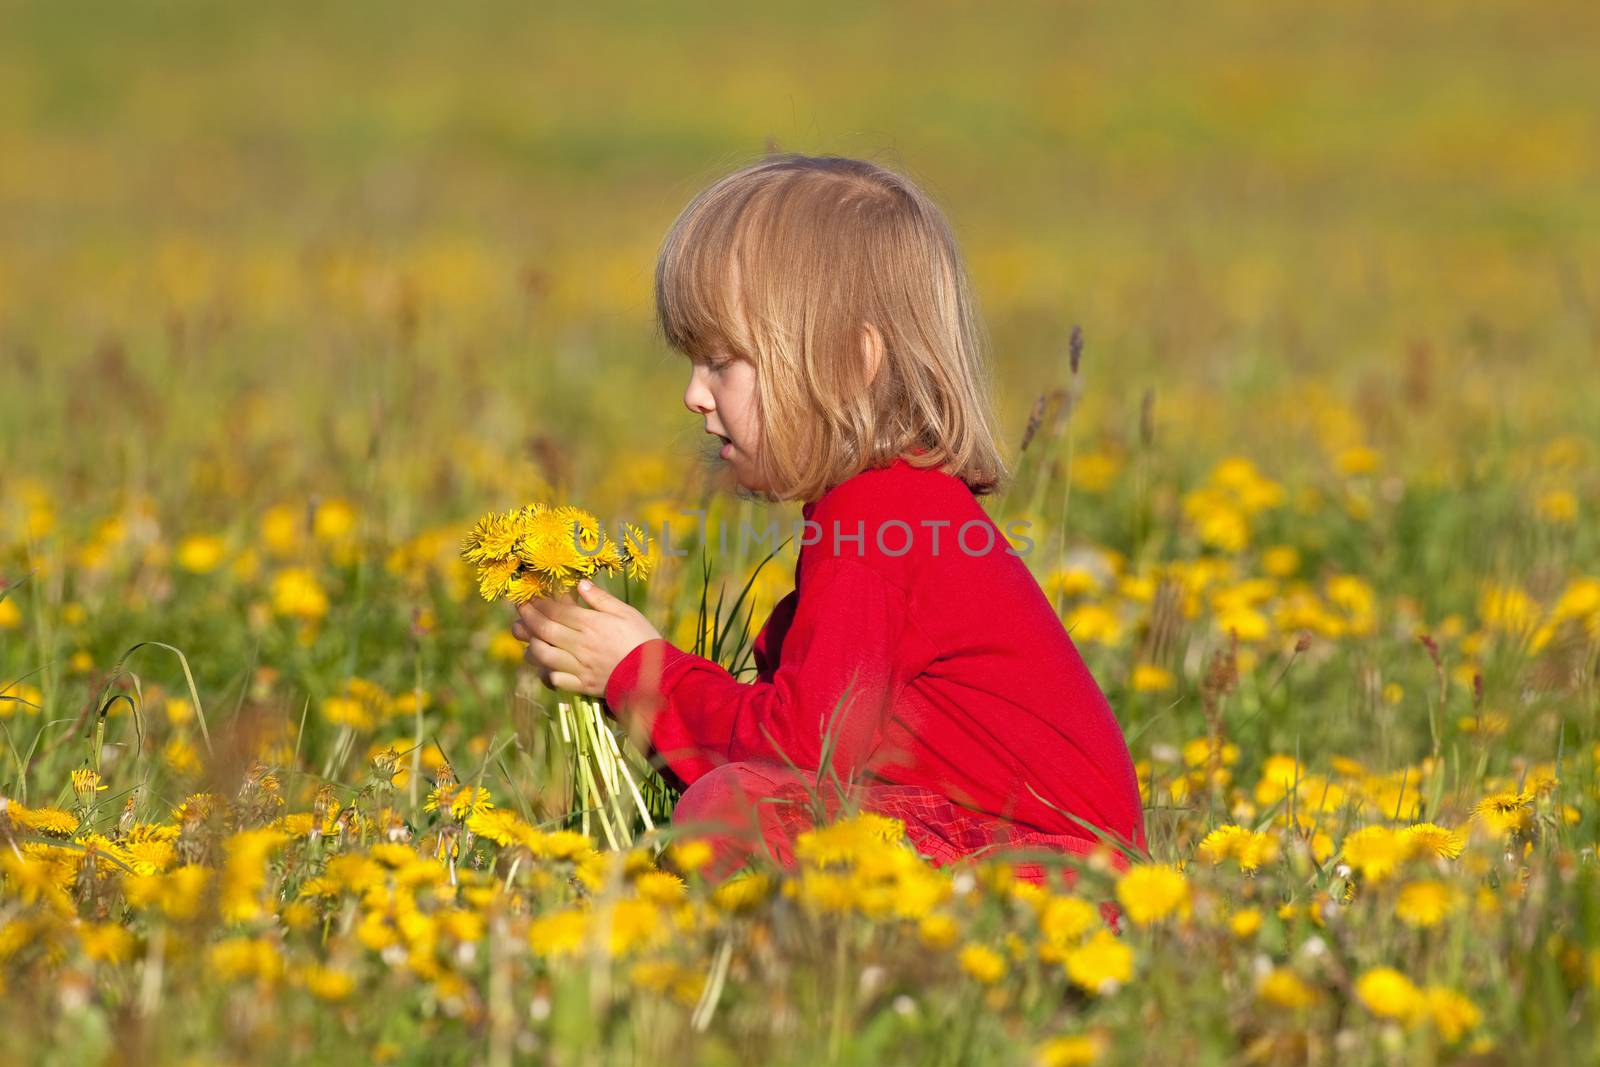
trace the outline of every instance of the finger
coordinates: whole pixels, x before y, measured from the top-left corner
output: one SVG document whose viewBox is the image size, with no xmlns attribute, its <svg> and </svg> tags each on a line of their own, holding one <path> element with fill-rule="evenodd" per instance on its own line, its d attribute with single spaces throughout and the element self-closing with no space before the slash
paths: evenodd
<svg viewBox="0 0 1600 1067">
<path fill-rule="evenodd" d="M 512 624 L 510 631 L 513 636 L 519 640 L 525 642 L 531 638 L 531 633 L 523 623 L 519 617 L 518 620 Z"/>
<path fill-rule="evenodd" d="M 609 613 L 614 613 L 617 607 L 625 603 L 592 581 L 585 579 L 578 583 L 577 588 L 579 597 L 591 608 Z"/>
<path fill-rule="evenodd" d="M 523 622 L 531 627 L 541 619 L 554 619 L 558 621 L 566 622 L 574 618 L 577 612 L 582 610 L 569 602 L 544 596 L 536 596 L 519 605 L 519 617 Z"/>
<path fill-rule="evenodd" d="M 572 654 L 534 637 L 529 643 L 523 658 L 533 666 L 550 670 L 576 671 L 580 665 L 578 660 Z"/>
<path fill-rule="evenodd" d="M 549 676 L 549 683 L 552 688 L 573 692 L 579 691 L 582 687 L 582 682 L 574 675 L 564 672 L 552 672 Z"/>
<path fill-rule="evenodd" d="M 525 620 L 524 624 L 530 639 L 536 638 L 561 647 L 572 647 L 577 637 L 577 630 L 545 615 L 535 613 L 531 620 Z"/>
<path fill-rule="evenodd" d="M 579 604 L 546 598 L 537 598 L 538 606 L 533 618 L 550 620 L 570 628 L 575 628 L 581 625 L 583 615 L 591 609 Z"/>
</svg>

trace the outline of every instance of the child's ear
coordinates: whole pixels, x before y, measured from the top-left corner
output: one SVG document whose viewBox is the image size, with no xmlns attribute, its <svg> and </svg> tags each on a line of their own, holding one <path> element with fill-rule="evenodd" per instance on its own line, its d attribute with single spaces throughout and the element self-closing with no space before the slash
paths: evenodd
<svg viewBox="0 0 1600 1067">
<path fill-rule="evenodd" d="M 884 341 L 881 333 L 873 323 L 863 322 L 862 340 L 864 364 L 867 368 L 866 380 L 869 385 L 874 381 L 886 354 Z"/>
</svg>

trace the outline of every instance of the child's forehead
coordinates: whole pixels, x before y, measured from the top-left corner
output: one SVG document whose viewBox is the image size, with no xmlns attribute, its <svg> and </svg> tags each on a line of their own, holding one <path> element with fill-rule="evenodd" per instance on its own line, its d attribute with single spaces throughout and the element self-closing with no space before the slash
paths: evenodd
<svg viewBox="0 0 1600 1067">
<path fill-rule="evenodd" d="M 692 227 L 670 260 L 662 280 L 665 323 L 678 350 L 692 359 L 713 358 L 719 354 L 752 359 L 756 343 L 750 326 L 752 310 L 770 306 L 773 300 L 762 284 L 775 280 L 761 266 L 766 257 L 761 232 L 753 232 L 749 217 L 736 221 Z"/>
<path fill-rule="evenodd" d="M 704 291 L 715 291 L 715 299 L 707 301 L 700 316 L 699 328 L 690 355 L 704 358 L 712 355 L 737 356 L 747 353 L 750 347 L 750 334 L 747 323 L 747 303 L 737 253 L 733 253 L 719 278 L 707 278 Z"/>
</svg>

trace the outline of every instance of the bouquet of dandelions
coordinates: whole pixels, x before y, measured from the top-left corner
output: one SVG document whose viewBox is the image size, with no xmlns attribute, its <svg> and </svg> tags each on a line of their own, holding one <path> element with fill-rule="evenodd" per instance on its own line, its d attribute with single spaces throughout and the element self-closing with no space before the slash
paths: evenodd
<svg viewBox="0 0 1600 1067">
<path fill-rule="evenodd" d="M 516 605 L 537 597 L 563 598 L 576 602 L 572 590 L 578 581 L 601 572 L 646 581 L 653 565 L 651 538 L 636 526 L 624 523 L 621 543 L 608 537 L 596 518 L 582 508 L 536 503 L 480 518 L 462 544 L 461 559 L 476 566 L 480 594 L 489 602 L 503 597 Z M 552 767 L 565 767 L 568 793 L 567 815 L 588 835 L 593 814 L 611 848 L 632 846 L 639 824 L 647 831 L 671 814 L 675 793 L 625 735 L 620 735 L 597 701 L 576 693 L 557 700 L 557 714 L 546 721 Z"/>
</svg>

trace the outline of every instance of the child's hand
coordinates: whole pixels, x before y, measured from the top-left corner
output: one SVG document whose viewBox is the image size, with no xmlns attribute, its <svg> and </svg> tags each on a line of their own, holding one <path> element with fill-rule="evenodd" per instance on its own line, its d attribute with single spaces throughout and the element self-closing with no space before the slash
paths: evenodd
<svg viewBox="0 0 1600 1067">
<path fill-rule="evenodd" d="M 538 597 L 516 606 L 517 615 L 510 632 L 528 644 L 524 659 L 538 670 L 541 681 L 548 687 L 594 697 L 602 696 L 607 682 L 616 665 L 640 643 L 663 636 L 639 611 L 587 580 L 578 583 L 578 595 L 588 606 Z"/>
</svg>

